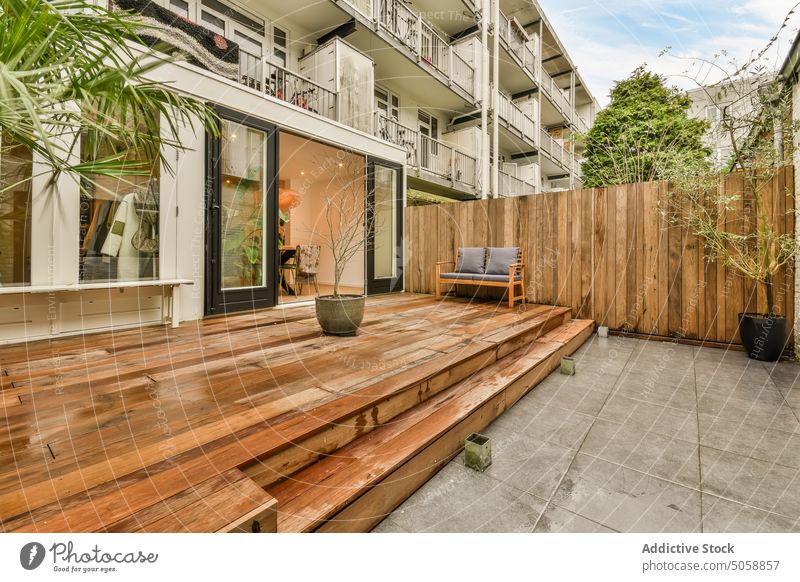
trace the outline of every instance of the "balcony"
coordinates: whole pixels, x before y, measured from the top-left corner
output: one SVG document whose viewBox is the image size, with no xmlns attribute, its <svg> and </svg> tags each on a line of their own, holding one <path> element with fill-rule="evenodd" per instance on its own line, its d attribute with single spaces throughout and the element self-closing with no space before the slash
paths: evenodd
<svg viewBox="0 0 800 582">
<path fill-rule="evenodd" d="M 407 4 L 400 0 L 343 0 L 343 4 L 349 5 L 355 12 L 357 17 L 366 20 L 366 24 L 371 28 L 375 28 L 401 47 L 411 53 L 418 63 L 431 69 L 438 78 L 448 86 L 466 94 L 474 101 L 477 91 L 475 85 L 475 68 L 454 51 L 446 38 L 434 29 L 433 26 Z"/>
<path fill-rule="evenodd" d="M 589 127 L 586 121 L 577 114 L 573 118 L 573 126 L 575 131 L 580 134 L 585 136 L 589 131 Z"/>
<path fill-rule="evenodd" d="M 531 183 L 518 178 L 501 170 L 498 172 L 499 176 L 499 197 L 513 197 L 530 195 L 535 194 L 535 185 Z"/>
<path fill-rule="evenodd" d="M 540 151 L 545 153 L 551 159 L 558 164 L 564 169 L 568 171 L 572 170 L 572 156 L 570 152 L 564 149 L 564 147 L 551 137 L 545 129 L 540 129 Z"/>
<path fill-rule="evenodd" d="M 530 144 L 536 147 L 536 125 L 534 120 L 524 112 L 504 94 L 498 92 L 498 115 L 509 130 L 515 133 Z"/>
<path fill-rule="evenodd" d="M 544 69 L 541 70 L 540 80 L 542 89 L 550 101 L 559 111 L 567 121 L 572 120 L 570 99 L 566 92 L 561 89 Z"/>
<path fill-rule="evenodd" d="M 239 73 L 239 82 L 244 85 L 290 104 L 298 108 L 327 118 L 339 122 L 338 94 L 322 86 L 283 67 L 265 61 L 262 57 L 240 50 Z"/>
<path fill-rule="evenodd" d="M 477 158 L 459 150 L 450 145 L 427 136 L 396 121 L 380 113 L 375 113 L 375 136 L 406 149 L 408 165 L 427 172 L 443 180 L 449 181 L 453 187 L 463 185 L 474 188 L 478 187 L 478 167 Z"/>
<path fill-rule="evenodd" d="M 534 80 L 538 79 L 538 61 L 530 45 L 530 39 L 516 20 L 517 19 L 510 19 L 503 13 L 499 11 L 498 32 L 500 42 L 510 55 L 516 60 L 518 65 L 526 71 Z"/>
</svg>

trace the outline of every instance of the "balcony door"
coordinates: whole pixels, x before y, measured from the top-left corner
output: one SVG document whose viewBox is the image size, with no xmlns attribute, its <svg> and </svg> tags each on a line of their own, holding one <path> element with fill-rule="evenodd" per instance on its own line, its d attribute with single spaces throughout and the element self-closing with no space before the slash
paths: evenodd
<svg viewBox="0 0 800 582">
<path fill-rule="evenodd" d="M 438 155 L 437 141 L 438 139 L 438 119 L 422 110 L 418 110 L 418 121 L 420 137 L 419 152 L 419 162 L 421 167 L 427 169 L 433 169 L 436 165 L 436 159 Z"/>
<path fill-rule="evenodd" d="M 373 227 L 368 230 L 367 245 L 367 277 L 366 286 L 368 295 L 403 291 L 403 242 L 402 238 L 403 226 L 402 167 L 397 164 L 370 157 L 368 161 L 367 174 L 367 199 L 369 214 Z"/>
<path fill-rule="evenodd" d="M 218 106 L 220 121 L 220 137 L 207 139 L 206 254 L 205 312 L 209 315 L 275 306 L 277 295 L 275 281 L 277 254 L 275 220 L 277 213 L 276 172 L 277 133 L 273 125 Z"/>
</svg>

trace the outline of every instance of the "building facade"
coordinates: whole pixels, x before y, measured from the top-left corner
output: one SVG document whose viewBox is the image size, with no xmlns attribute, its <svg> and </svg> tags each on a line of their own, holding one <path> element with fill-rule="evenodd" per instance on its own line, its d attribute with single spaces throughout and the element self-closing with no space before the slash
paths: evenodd
<svg viewBox="0 0 800 582">
<path fill-rule="evenodd" d="M 349 291 L 373 293 L 403 290 L 402 208 L 410 197 L 427 194 L 455 199 L 524 195 L 579 186 L 580 142 L 575 138 L 589 129 L 598 107 L 538 4 L 529 0 L 414 0 L 298 0 L 290 6 L 270 0 L 118 0 L 119 7 L 140 10 L 151 26 L 147 35 L 187 52 L 189 59 L 160 67 L 152 79 L 214 105 L 220 117 L 219 137 L 208 136 L 199 122 L 180 127 L 182 148 L 166 152 L 166 163 L 141 180 L 102 183 L 84 188 L 65 177 L 53 182 L 39 159 L 21 149 L 4 148 L 0 166 L 3 183 L 14 184 L 19 176 L 32 175 L 31 187 L 5 191 L 2 201 L 0 268 L 0 341 L 20 341 L 166 321 L 190 321 L 235 310 L 268 307 L 314 297 L 295 284 L 291 258 L 306 246 L 319 247 L 318 275 L 313 280 L 323 294 L 333 282 L 332 256 L 326 246 L 326 208 L 332 193 L 355 183 L 375 205 L 378 220 L 366 246 L 344 273 L 341 284 Z"/>
</svg>

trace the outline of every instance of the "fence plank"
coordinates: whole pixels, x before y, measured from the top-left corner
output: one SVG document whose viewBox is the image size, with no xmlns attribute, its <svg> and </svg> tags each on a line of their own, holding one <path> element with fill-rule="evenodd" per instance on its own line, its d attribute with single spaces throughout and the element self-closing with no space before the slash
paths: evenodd
<svg viewBox="0 0 800 582">
<path fill-rule="evenodd" d="M 703 244 L 680 227 L 670 225 L 659 212 L 659 204 L 667 200 L 669 184 L 658 182 L 571 191 L 553 192 L 509 199 L 493 199 L 439 206 L 410 207 L 405 209 L 405 289 L 414 292 L 433 293 L 435 261 L 455 259 L 458 246 L 519 246 L 527 252 L 526 299 L 531 302 L 569 306 L 575 316 L 588 317 L 612 328 L 642 333 L 740 343 L 737 314 L 749 310 L 767 310 L 764 292 L 731 268 L 707 258 Z M 782 169 L 771 184 L 763 185 L 764 205 L 779 234 L 794 232 L 794 174 L 791 166 Z M 719 186 L 723 194 L 740 196 L 722 219 L 727 229 L 738 232 L 752 228 L 752 194 L 745 196 L 742 175 L 735 173 L 724 176 Z M 791 264 L 775 276 L 775 299 L 778 312 L 787 316 L 790 331 L 794 322 L 794 270 Z M 498 292 L 485 289 L 476 294 L 480 297 L 498 297 Z M 459 291 L 474 294 L 476 289 L 465 287 Z"/>
</svg>

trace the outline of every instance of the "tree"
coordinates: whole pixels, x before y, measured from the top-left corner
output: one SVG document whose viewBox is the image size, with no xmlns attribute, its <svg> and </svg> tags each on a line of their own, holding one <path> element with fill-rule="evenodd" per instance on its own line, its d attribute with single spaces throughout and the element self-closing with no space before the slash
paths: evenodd
<svg viewBox="0 0 800 582">
<path fill-rule="evenodd" d="M 91 184 L 101 176 L 121 179 L 148 174 L 153 166 L 163 162 L 170 168 L 163 156 L 163 146 L 181 147 L 178 131 L 181 124 L 197 118 L 214 134 L 217 130 L 213 111 L 202 102 L 174 92 L 148 78 L 151 72 L 174 59 L 161 52 L 147 49 L 136 34 L 143 26 L 135 14 L 107 9 L 88 0 L 0 0 L 0 131 L 3 147 L 27 147 L 47 163 L 52 171 L 52 184 L 61 175 L 68 175 L 83 185 Z M 14 188 L 20 184 L 3 184 L 2 188 Z M 87 155 L 81 160 L 80 147 Z"/>
<path fill-rule="evenodd" d="M 725 140 L 731 156 L 726 172 L 742 172 L 744 190 L 731 196 L 720 196 L 718 185 L 722 175 L 704 175 L 702 170 L 688 161 L 682 163 L 678 160 L 666 168 L 664 177 L 672 182 L 665 211 L 671 223 L 686 227 L 703 242 L 708 260 L 716 260 L 763 285 L 769 317 L 775 318 L 777 311 L 773 286 L 776 274 L 783 267 L 793 261 L 798 252 L 798 243 L 794 233 L 779 233 L 765 198 L 783 164 L 791 160 L 796 147 L 793 139 L 799 124 L 791 119 L 791 90 L 775 74 L 772 66 L 765 56 L 778 39 L 777 33 L 763 49 L 742 64 L 722 52 L 713 59 L 687 58 L 692 64 L 684 75 L 704 91 L 709 102 L 717 106 L 720 114 L 716 130 Z M 711 71 L 720 80 L 710 85 L 703 84 Z M 787 27 L 793 8 L 784 19 L 780 31 Z M 739 227 L 733 230 L 728 225 L 732 223 Z"/>
<path fill-rule="evenodd" d="M 624 81 L 616 82 L 610 94 L 611 101 L 608 107 L 599 112 L 593 126 L 586 137 L 585 160 L 582 167 L 583 182 L 586 187 L 599 187 L 607 185 L 648 181 L 662 178 L 664 168 L 673 158 L 690 159 L 694 164 L 704 164 L 709 153 L 701 141 L 708 124 L 702 120 L 690 119 L 687 114 L 691 102 L 687 94 L 675 87 L 667 87 L 664 77 L 649 71 L 642 64 Z"/>
</svg>

